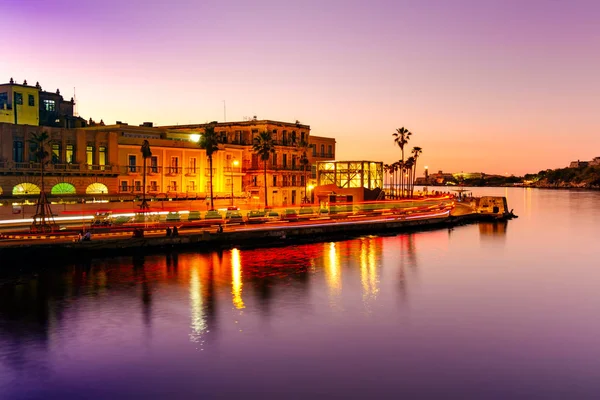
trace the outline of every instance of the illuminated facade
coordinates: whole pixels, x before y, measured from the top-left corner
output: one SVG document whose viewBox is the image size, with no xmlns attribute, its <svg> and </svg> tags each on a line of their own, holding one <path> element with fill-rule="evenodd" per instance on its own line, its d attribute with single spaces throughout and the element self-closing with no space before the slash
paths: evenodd
<svg viewBox="0 0 600 400">
<path fill-rule="evenodd" d="M 379 189 L 383 188 L 383 162 L 361 161 L 319 161 L 317 164 L 317 181 L 319 186 L 331 185 L 333 184 L 339 188 L 352 188 Z"/>
<path fill-rule="evenodd" d="M 298 123 L 290 123 L 268 120 L 249 120 L 251 121 L 212 123 L 221 143 L 225 149 L 236 149 L 241 152 L 241 171 L 243 176 L 242 187 L 252 203 L 257 204 L 264 204 L 264 163 L 252 150 L 253 138 L 263 131 L 271 131 L 275 146 L 275 152 L 267 162 L 267 178 L 268 204 L 273 205 L 299 205 L 304 197 L 305 180 L 310 178 L 310 164 L 305 169 L 300 161 L 302 152 L 297 146 L 304 141 L 310 144 L 310 126 Z M 169 130 L 171 136 L 175 133 L 201 135 L 208 124 L 194 124 L 162 127 Z"/>
</svg>

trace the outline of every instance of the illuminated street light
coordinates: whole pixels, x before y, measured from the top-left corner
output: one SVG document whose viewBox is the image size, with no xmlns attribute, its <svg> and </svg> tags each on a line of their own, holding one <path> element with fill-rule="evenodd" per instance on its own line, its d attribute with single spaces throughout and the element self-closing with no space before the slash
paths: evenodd
<svg viewBox="0 0 600 400">
<path fill-rule="evenodd" d="M 193 143 L 198 143 L 200 141 L 201 135 L 199 134 L 191 134 L 189 137 L 190 141 L 195 142 Z"/>
<path fill-rule="evenodd" d="M 239 163 L 239 161 L 234 157 L 231 162 L 231 168 L 230 173 L 231 179 L 231 206 L 235 205 L 234 204 L 234 186 L 233 171 L 233 167 L 238 165 Z"/>
</svg>

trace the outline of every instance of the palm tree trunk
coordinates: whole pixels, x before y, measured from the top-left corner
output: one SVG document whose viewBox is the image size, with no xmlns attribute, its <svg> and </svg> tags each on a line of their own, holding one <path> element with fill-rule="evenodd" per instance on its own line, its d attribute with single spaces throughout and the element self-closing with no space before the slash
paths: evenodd
<svg viewBox="0 0 600 400">
<path fill-rule="evenodd" d="M 143 185 L 142 202 L 141 207 L 142 211 L 145 211 L 148 207 L 146 200 L 146 172 L 147 158 L 143 156 Z"/>
<path fill-rule="evenodd" d="M 413 192 L 414 190 L 414 181 L 416 181 L 417 171 L 417 157 L 415 157 L 414 166 L 413 164 L 413 169 L 414 173 L 413 174 L 414 178 L 413 183 Z"/>
<path fill-rule="evenodd" d="M 404 169 L 404 148 L 403 146 L 401 150 L 402 152 L 402 167 L 403 165 L 401 172 L 401 183 L 402 197 L 404 197 L 404 179 L 403 175 L 404 175 L 402 170 Z"/>
<path fill-rule="evenodd" d="M 213 190 L 213 163 L 212 156 L 213 155 L 209 156 L 209 168 L 210 188 L 211 206 L 211 210 L 214 210 Z"/>
<path fill-rule="evenodd" d="M 304 190 L 304 203 L 308 203 L 307 188 L 307 184 L 306 169 L 306 165 L 304 165 Z"/>
<path fill-rule="evenodd" d="M 268 199 L 267 180 L 267 160 L 263 160 L 264 164 L 264 176 L 265 194 L 265 210 L 268 206 Z"/>
</svg>

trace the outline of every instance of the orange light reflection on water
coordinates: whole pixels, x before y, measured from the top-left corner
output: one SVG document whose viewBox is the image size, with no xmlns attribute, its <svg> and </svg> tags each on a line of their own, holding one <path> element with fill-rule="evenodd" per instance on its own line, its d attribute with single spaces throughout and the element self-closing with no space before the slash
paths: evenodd
<svg viewBox="0 0 600 400">
<path fill-rule="evenodd" d="M 240 251 L 237 249 L 231 249 L 231 258 L 232 278 L 231 282 L 232 286 L 233 304 L 236 309 L 241 309 L 245 308 L 245 306 L 241 295 L 242 293 L 243 282 L 242 279 L 242 268 L 240 255 Z"/>
</svg>

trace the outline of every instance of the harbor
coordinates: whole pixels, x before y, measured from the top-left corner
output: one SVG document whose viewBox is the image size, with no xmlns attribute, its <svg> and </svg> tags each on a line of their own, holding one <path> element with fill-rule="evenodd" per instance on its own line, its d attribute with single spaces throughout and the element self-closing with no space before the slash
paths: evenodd
<svg viewBox="0 0 600 400">
<path fill-rule="evenodd" d="M 225 213 L 207 212 L 204 220 L 189 220 L 190 212 L 187 221 L 182 221 L 179 213 L 169 212 L 164 218 L 151 222 L 139 222 L 117 226 L 89 225 L 89 240 L 83 240 L 82 233 L 75 228 L 48 234 L 32 234 L 24 231 L 0 233 L 0 257 L 5 260 L 47 257 L 61 259 L 130 254 L 138 252 L 160 252 L 166 249 L 173 250 L 213 251 L 219 249 L 269 247 L 347 239 L 364 235 L 384 235 L 454 227 L 463 224 L 507 220 L 515 217 L 508 208 L 506 197 L 488 196 L 479 198 L 467 197 L 443 196 L 402 202 L 373 202 L 354 206 L 342 205 L 327 209 L 308 208 L 262 211 L 234 212 L 240 219 L 232 218 L 232 210 Z"/>
</svg>

